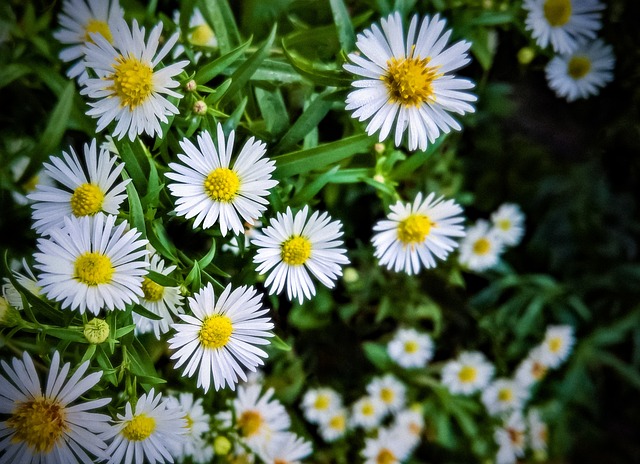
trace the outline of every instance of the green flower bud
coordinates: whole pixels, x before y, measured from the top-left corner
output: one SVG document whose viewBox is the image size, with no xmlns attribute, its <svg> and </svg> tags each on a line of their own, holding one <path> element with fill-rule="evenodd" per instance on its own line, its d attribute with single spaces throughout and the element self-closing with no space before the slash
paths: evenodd
<svg viewBox="0 0 640 464">
<path fill-rule="evenodd" d="M 18 310 L 9 304 L 6 298 L 0 296 L 0 327 L 13 327 L 17 325 L 22 318 Z"/>
<path fill-rule="evenodd" d="M 226 437 L 222 436 L 217 436 L 214 441 L 213 447 L 216 455 L 227 455 L 231 451 L 232 445 L 230 441 Z"/>
<path fill-rule="evenodd" d="M 94 318 L 85 324 L 83 333 L 86 339 L 92 344 L 98 344 L 102 343 L 108 339 L 110 331 L 109 326 L 106 321 L 98 318 Z"/>
</svg>

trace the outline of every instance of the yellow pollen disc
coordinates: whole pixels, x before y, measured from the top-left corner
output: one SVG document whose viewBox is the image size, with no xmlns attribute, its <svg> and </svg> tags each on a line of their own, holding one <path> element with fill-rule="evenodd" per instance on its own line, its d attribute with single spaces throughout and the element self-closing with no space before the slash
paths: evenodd
<svg viewBox="0 0 640 464">
<path fill-rule="evenodd" d="M 113 38 L 110 29 L 108 25 L 105 21 L 94 19 L 90 19 L 85 27 L 85 33 L 84 38 L 85 42 L 94 43 L 91 37 L 91 33 L 98 33 L 104 37 L 109 43 L 113 43 Z"/>
<path fill-rule="evenodd" d="M 562 348 L 563 344 L 562 339 L 559 337 L 552 337 L 548 342 L 549 348 L 551 352 L 556 353 Z"/>
<path fill-rule="evenodd" d="M 390 101 L 398 103 L 408 107 L 412 106 L 416 107 L 430 100 L 435 101 L 435 95 L 432 83 L 442 75 L 437 72 L 439 67 L 432 67 L 428 66 L 430 59 L 429 57 L 423 59 L 411 57 L 407 58 L 397 58 L 393 57 L 387 61 L 387 73 L 381 78 L 386 85 Z"/>
<path fill-rule="evenodd" d="M 591 61 L 588 57 L 584 56 L 576 55 L 571 58 L 568 63 L 567 67 L 567 71 L 570 77 L 572 77 L 575 81 L 583 78 L 590 72 L 591 68 Z"/>
<path fill-rule="evenodd" d="M 389 450 L 385 448 L 378 453 L 378 454 L 376 458 L 376 463 L 379 464 L 392 464 L 398 461 L 395 455 Z"/>
<path fill-rule="evenodd" d="M 375 412 L 374 407 L 369 403 L 367 403 L 363 405 L 361 411 L 364 416 L 371 416 Z"/>
<path fill-rule="evenodd" d="M 111 88 L 120 99 L 120 107 L 128 107 L 130 111 L 146 101 L 152 92 L 153 88 L 153 70 L 150 65 L 142 62 L 134 57 L 127 57 L 120 56 L 116 59 L 117 63 L 114 67 L 115 71 L 109 78 L 113 80 L 114 84 Z"/>
<path fill-rule="evenodd" d="M 245 437 L 249 437 L 253 435 L 259 431 L 263 422 L 262 415 L 258 412 L 253 410 L 249 410 L 242 413 L 239 419 L 237 420 L 237 424 L 240 429 L 243 436 Z"/>
<path fill-rule="evenodd" d="M 309 258 L 311 254 L 311 242 L 306 238 L 299 236 L 293 236 L 284 242 L 281 246 L 281 257 L 282 261 L 291 266 L 296 266 L 304 264 Z"/>
<path fill-rule="evenodd" d="M 65 410 L 57 403 L 42 396 L 35 399 L 19 403 L 6 422 L 7 427 L 16 430 L 11 440 L 14 443 L 24 442 L 34 453 L 49 454 L 67 429 L 65 418 Z"/>
<path fill-rule="evenodd" d="M 404 352 L 412 354 L 418 351 L 418 343 L 415 341 L 406 341 L 404 345 Z"/>
<path fill-rule="evenodd" d="M 513 398 L 513 393 L 511 389 L 505 388 L 498 391 L 498 400 L 502 402 L 510 402 Z"/>
<path fill-rule="evenodd" d="M 512 227 L 511 221 L 508 219 L 502 219 L 497 222 L 497 225 L 499 229 L 506 231 L 510 230 Z"/>
<path fill-rule="evenodd" d="M 187 423 L 186 427 L 189 429 L 191 429 L 193 426 L 194 422 L 190 415 L 188 414 L 184 416 L 184 420 L 185 419 Z"/>
<path fill-rule="evenodd" d="M 199 332 L 199 340 L 205 348 L 214 349 L 224 347 L 228 342 L 233 331 L 233 328 L 231 320 L 228 316 L 218 314 L 206 317 Z"/>
<path fill-rule="evenodd" d="M 477 369 L 471 366 L 463 366 L 458 373 L 458 377 L 461 383 L 469 383 L 475 381 L 477 377 Z"/>
<path fill-rule="evenodd" d="M 324 410 L 328 408 L 330 404 L 330 401 L 327 395 L 318 395 L 314 403 L 314 408 L 320 410 Z"/>
<path fill-rule="evenodd" d="M 122 431 L 123 436 L 130 441 L 141 441 L 146 439 L 154 432 L 156 425 L 155 419 L 145 414 L 140 414 L 129 421 Z"/>
<path fill-rule="evenodd" d="M 202 24 L 194 28 L 191 33 L 190 40 L 194 45 L 201 46 L 206 46 L 209 42 L 214 36 L 214 33 L 210 27 L 206 24 Z"/>
<path fill-rule="evenodd" d="M 142 284 L 142 288 L 144 295 L 144 299 L 150 302 L 156 302 L 161 300 L 163 296 L 164 292 L 164 287 L 160 285 L 146 277 L 145 277 Z"/>
<path fill-rule="evenodd" d="M 104 194 L 100 188 L 100 187 L 94 184 L 84 183 L 75 189 L 71 197 L 70 201 L 72 213 L 77 217 L 93 215 L 101 211 L 104 198 Z"/>
<path fill-rule="evenodd" d="M 412 214 L 399 223 L 397 231 L 398 239 L 406 245 L 409 245 L 421 243 L 425 240 L 428 235 L 433 224 L 427 216 L 416 214 Z"/>
<path fill-rule="evenodd" d="M 547 367 L 541 363 L 535 361 L 532 365 L 531 369 L 531 373 L 534 378 L 539 380 L 543 378 L 545 376 L 547 369 Z"/>
<path fill-rule="evenodd" d="M 115 270 L 109 257 L 96 252 L 86 252 L 77 258 L 74 265 L 74 278 L 84 284 L 90 286 L 95 286 L 108 283 L 111 281 L 113 274 Z"/>
<path fill-rule="evenodd" d="M 395 394 L 393 390 L 389 388 L 383 388 L 380 393 L 380 396 L 384 403 L 391 403 L 394 399 L 395 398 Z"/>
<path fill-rule="evenodd" d="M 345 417 L 341 415 L 338 415 L 333 417 L 329 420 L 329 424 L 330 428 L 338 430 L 344 430 L 346 425 L 345 418 Z"/>
<path fill-rule="evenodd" d="M 240 185 L 240 180 L 235 172 L 227 168 L 223 168 L 219 167 L 210 173 L 205 180 L 204 185 L 205 192 L 212 200 L 220 202 L 231 202 L 238 193 Z"/>
<path fill-rule="evenodd" d="M 570 19 L 572 11 L 572 0 L 546 0 L 543 7 L 544 15 L 550 25 L 554 27 L 564 26 Z"/>
<path fill-rule="evenodd" d="M 474 254 L 479 255 L 484 255 L 490 252 L 491 248 L 491 244 L 490 241 L 483 237 L 479 239 L 473 244 L 473 250 Z"/>
</svg>

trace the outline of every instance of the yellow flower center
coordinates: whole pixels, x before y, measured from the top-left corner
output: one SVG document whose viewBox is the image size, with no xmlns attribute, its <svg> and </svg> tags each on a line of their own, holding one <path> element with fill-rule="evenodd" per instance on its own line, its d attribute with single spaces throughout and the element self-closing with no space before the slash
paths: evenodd
<svg viewBox="0 0 640 464">
<path fill-rule="evenodd" d="M 239 419 L 237 420 L 237 424 L 240 429 L 243 436 L 245 437 L 249 437 L 253 435 L 259 431 L 263 422 L 263 418 L 259 412 L 253 410 L 249 410 L 242 413 Z"/>
<path fill-rule="evenodd" d="M 233 328 L 231 320 L 228 316 L 216 314 L 205 318 L 199 333 L 199 340 L 205 348 L 214 349 L 221 348 L 227 344 L 233 331 Z"/>
<path fill-rule="evenodd" d="M 504 231 L 507 231 L 511 229 L 512 225 L 510 220 L 508 219 L 502 219 L 498 221 L 497 220 L 497 224 L 498 228 Z"/>
<path fill-rule="evenodd" d="M 474 244 L 473 245 L 473 250 L 474 254 L 479 255 L 484 255 L 490 252 L 491 248 L 491 244 L 489 240 L 483 237 L 477 240 L 476 240 Z"/>
<path fill-rule="evenodd" d="M 387 73 L 381 78 L 386 84 L 390 101 L 398 103 L 408 107 L 412 106 L 416 107 L 430 100 L 435 101 L 435 93 L 433 89 L 433 81 L 442 75 L 438 73 L 438 66 L 432 67 L 428 66 L 430 56 L 422 59 L 411 57 L 405 58 L 397 58 L 393 57 L 387 61 Z"/>
<path fill-rule="evenodd" d="M 563 345 L 563 340 L 559 337 L 553 337 L 548 341 L 548 345 L 551 352 L 556 353 L 561 349 Z"/>
<path fill-rule="evenodd" d="M 75 189 L 70 200 L 72 213 L 77 217 L 93 215 L 101 211 L 104 199 L 104 195 L 100 187 L 94 184 L 84 183 Z"/>
<path fill-rule="evenodd" d="M 412 340 L 413 341 L 409 341 L 405 342 L 404 347 L 404 351 L 407 353 L 412 354 L 417 352 L 419 347 L 417 342 Z"/>
<path fill-rule="evenodd" d="M 238 193 L 240 185 L 240 180 L 235 172 L 227 168 L 219 167 L 210 173 L 205 180 L 204 185 L 205 192 L 212 200 L 220 202 L 231 202 Z"/>
<path fill-rule="evenodd" d="M 477 377 L 477 368 L 470 366 L 463 366 L 458 373 L 458 377 L 461 383 L 469 383 L 475 381 Z"/>
<path fill-rule="evenodd" d="M 499 390 L 498 395 L 498 400 L 501 402 L 510 402 L 513 398 L 513 393 L 511 389 L 507 388 L 504 388 Z"/>
<path fill-rule="evenodd" d="M 194 422 L 190 415 L 188 414 L 187 413 L 184 417 L 184 418 L 186 421 L 186 428 L 190 430 L 193 426 Z"/>
<path fill-rule="evenodd" d="M 150 279 L 145 277 L 142 284 L 142 288 L 144 295 L 144 299 L 150 302 L 156 302 L 161 300 L 163 296 L 164 292 L 164 287 L 158 284 Z"/>
<path fill-rule="evenodd" d="M 383 448 L 378 454 L 376 458 L 376 463 L 379 464 L 392 464 L 398 461 L 395 455 L 389 450 L 385 448 Z"/>
<path fill-rule="evenodd" d="M 397 233 L 398 239 L 406 245 L 410 245 L 424 242 L 425 239 L 428 235 L 433 224 L 427 216 L 418 214 L 412 214 L 399 223 Z"/>
<path fill-rule="evenodd" d="M 324 410 L 328 408 L 330 404 L 330 401 L 327 395 L 318 395 L 318 396 L 315 401 L 314 404 L 315 409 L 320 410 Z"/>
<path fill-rule="evenodd" d="M 156 427 L 156 423 L 155 419 L 143 413 L 135 417 L 129 421 L 122 431 L 122 435 L 129 441 L 141 441 L 147 439 L 154 431 Z"/>
<path fill-rule="evenodd" d="M 390 388 L 385 387 L 381 389 L 380 396 L 384 403 L 390 403 L 394 400 L 395 396 L 395 392 Z"/>
<path fill-rule="evenodd" d="M 568 61 L 567 71 L 570 77 L 576 80 L 584 78 L 591 70 L 591 60 L 586 56 L 582 56 L 578 55 L 573 57 Z"/>
<path fill-rule="evenodd" d="M 214 36 L 213 30 L 206 24 L 202 24 L 194 28 L 191 33 L 190 40 L 194 45 L 201 46 L 206 46 Z"/>
<path fill-rule="evenodd" d="M 342 415 L 336 415 L 329 420 L 329 427 L 336 430 L 344 430 L 346 425 L 345 417 Z"/>
<path fill-rule="evenodd" d="M 86 252 L 77 258 L 74 265 L 74 278 L 86 285 L 91 286 L 95 286 L 108 283 L 111 281 L 113 274 L 115 270 L 109 257 L 96 252 Z"/>
<path fill-rule="evenodd" d="M 47 398 L 39 397 L 25 402 L 20 402 L 6 422 L 7 427 L 14 429 L 15 433 L 11 439 L 13 443 L 24 442 L 35 453 L 49 454 L 56 443 L 68 429 L 65 420 L 65 410 L 57 403 Z"/>
<path fill-rule="evenodd" d="M 550 25 L 556 27 L 562 26 L 568 22 L 571 16 L 572 10 L 572 4 L 571 0 L 546 0 L 543 7 L 544 15 Z"/>
<path fill-rule="evenodd" d="M 109 43 L 113 43 L 113 38 L 109 27 L 107 23 L 103 21 L 94 18 L 89 20 L 85 27 L 84 42 L 94 43 L 91 37 L 91 33 L 98 33 L 104 37 Z"/>
<path fill-rule="evenodd" d="M 366 404 L 362 405 L 361 411 L 364 416 L 370 416 L 374 414 L 375 410 L 372 404 L 370 403 L 364 403 Z"/>
<path fill-rule="evenodd" d="M 284 263 L 293 266 L 303 265 L 309 258 L 311 254 L 311 242 L 306 238 L 299 236 L 293 236 L 284 242 L 281 246 L 281 258 Z"/>
<path fill-rule="evenodd" d="M 120 56 L 116 59 L 117 64 L 114 67 L 115 71 L 110 77 L 114 82 L 111 88 L 120 99 L 120 103 L 121 107 L 127 107 L 131 110 L 145 102 L 153 90 L 153 70 L 151 66 L 131 56 L 127 58 Z"/>
</svg>

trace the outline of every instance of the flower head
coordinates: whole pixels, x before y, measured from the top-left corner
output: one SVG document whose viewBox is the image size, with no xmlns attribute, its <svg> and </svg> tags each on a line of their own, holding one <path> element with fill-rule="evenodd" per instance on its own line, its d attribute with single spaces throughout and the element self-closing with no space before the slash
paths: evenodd
<svg viewBox="0 0 640 464">
<path fill-rule="evenodd" d="M 351 405 L 351 425 L 355 427 L 361 427 L 365 430 L 371 430 L 379 426 L 385 416 L 387 409 L 384 404 L 379 398 L 368 395 L 364 395 L 357 400 Z"/>
<path fill-rule="evenodd" d="M 405 461 L 412 450 L 413 446 L 413 442 L 410 436 L 399 433 L 397 429 L 387 429 L 381 428 L 375 437 L 371 437 L 365 438 L 365 446 L 361 453 L 365 464 L 399 464 Z"/>
<path fill-rule="evenodd" d="M 265 464 L 300 464 L 301 460 L 311 454 L 313 450 L 311 443 L 291 432 L 280 432 L 261 449 L 257 453 Z"/>
<path fill-rule="evenodd" d="M 552 368 L 556 368 L 564 362 L 570 354 L 575 343 L 575 337 L 573 327 L 569 325 L 552 325 L 547 328 L 544 339 L 540 346 L 541 351 L 540 355 L 548 367 Z"/>
<path fill-rule="evenodd" d="M 197 138 L 198 147 L 185 138 L 180 144 L 185 154 L 177 155 L 182 163 L 169 163 L 170 171 L 165 175 L 174 182 L 167 186 L 176 199 L 176 213 L 188 219 L 195 217 L 193 227 L 209 228 L 218 221 L 223 237 L 230 229 L 236 234 L 244 233 L 244 222 L 252 223 L 259 219 L 266 209 L 268 202 L 265 198 L 278 182 L 271 179 L 271 174 L 275 168 L 275 163 L 265 157 L 265 144 L 251 137 L 244 145 L 232 164 L 231 159 L 235 138 L 235 131 L 231 131 L 226 142 L 222 126 L 217 124 L 217 148 L 209 132 L 203 131 Z"/>
<path fill-rule="evenodd" d="M 517 410 L 511 413 L 504 421 L 503 426 L 496 429 L 494 433 L 494 438 L 499 447 L 496 459 L 496 464 L 515 464 L 519 458 L 524 457 L 526 441 L 526 425 L 521 411 Z"/>
<path fill-rule="evenodd" d="M 382 376 L 375 377 L 367 384 L 366 389 L 367 393 L 373 397 L 378 398 L 382 403 L 386 411 L 394 413 L 400 410 L 405 405 L 406 397 L 406 386 L 392 374 L 386 374 Z"/>
<path fill-rule="evenodd" d="M 204 436 L 210 429 L 210 415 L 205 412 L 202 398 L 195 398 L 193 394 L 188 392 L 182 392 L 177 395 L 169 397 L 169 408 L 179 407 L 182 410 L 185 421 L 185 431 L 184 438 L 179 455 L 183 458 L 190 457 L 195 460 L 197 456 L 208 454 L 205 450 L 207 447 Z"/>
<path fill-rule="evenodd" d="M 390 207 L 391 211 L 386 220 L 379 221 L 374 227 L 375 234 L 372 239 L 373 244 L 376 249 L 374 255 L 380 259 L 380 264 L 396 272 L 403 271 L 410 275 L 420 273 L 421 267 L 430 268 L 437 266 L 434 257 L 444 260 L 447 256 L 458 244 L 450 238 L 464 236 L 463 226 L 459 224 L 463 221 L 462 208 L 452 200 L 435 199 L 435 193 L 429 194 L 426 199 L 422 200 L 422 193 L 418 193 L 413 203 L 404 203 L 400 201 Z"/>
<path fill-rule="evenodd" d="M 457 358 L 446 363 L 442 370 L 442 382 L 449 390 L 452 394 L 458 394 L 469 395 L 485 388 L 493 376 L 495 369 L 494 367 L 481 352 L 473 351 L 466 351 L 459 354 Z"/>
<path fill-rule="evenodd" d="M 430 334 L 419 332 L 412 328 L 402 328 L 397 330 L 393 337 L 387 346 L 387 351 L 391 359 L 404 368 L 424 367 L 429 360 L 433 357 L 434 344 Z"/>
<path fill-rule="evenodd" d="M 333 389 L 328 387 L 319 387 L 307 390 L 303 396 L 301 405 L 305 418 L 312 423 L 319 423 L 328 419 L 335 410 L 343 406 L 341 397 L 339 393 Z"/>
<path fill-rule="evenodd" d="M 504 245 L 509 246 L 515 246 L 520 242 L 524 233 L 524 223 L 525 217 L 520 208 L 517 204 L 509 203 L 504 203 L 495 211 L 491 215 L 492 228 L 495 234 Z"/>
<path fill-rule="evenodd" d="M 349 423 L 348 411 L 344 406 L 339 408 L 335 409 L 321 420 L 318 425 L 318 432 L 325 442 L 332 442 L 342 438 L 346 434 Z"/>
<path fill-rule="evenodd" d="M 394 142 L 397 147 L 401 144 L 405 132 L 408 132 L 408 146 L 410 150 L 420 149 L 424 150 L 442 133 L 448 133 L 451 129 L 460 130 L 461 126 L 449 113 L 463 114 L 475 111 L 470 103 L 476 101 L 476 97 L 465 91 L 474 87 L 473 82 L 455 76 L 453 72 L 466 65 L 470 60 L 467 55 L 470 43 L 463 40 L 447 48 L 446 44 L 451 34 L 451 30 L 444 32 L 446 21 L 438 15 L 425 17 L 418 28 L 418 15 L 413 16 L 406 37 L 404 33 L 401 16 L 396 12 L 381 20 L 381 27 L 375 24 L 357 36 L 356 45 L 360 53 L 351 53 L 348 57 L 351 63 L 345 64 L 344 68 L 358 77 L 352 84 L 355 89 L 347 96 L 347 110 L 354 110 L 352 116 L 361 121 L 369 120 L 366 130 L 369 135 L 379 131 L 379 141 L 384 141 L 395 126 Z"/>
<path fill-rule="evenodd" d="M 521 409 L 525 402 L 528 398 L 529 394 L 528 390 L 523 386 L 513 380 L 505 378 L 498 378 L 486 387 L 482 393 L 481 399 L 487 411 L 490 415 L 495 416 Z"/>
<path fill-rule="evenodd" d="M 468 228 L 467 233 L 460 246 L 459 262 L 469 270 L 481 272 L 491 268 L 497 264 L 504 249 L 504 244 L 501 240 L 498 234 L 488 221 L 480 219 L 472 227 Z"/>
<path fill-rule="evenodd" d="M 91 69 L 96 76 L 83 81 L 83 87 L 80 93 L 95 101 L 89 103 L 90 109 L 86 114 L 98 119 L 97 132 L 103 131 L 113 120 L 117 122 L 112 135 L 120 140 L 126 134 L 132 142 L 138 134 L 146 133 L 151 136 L 163 134 L 160 122 L 168 123 L 167 117 L 178 113 L 178 108 L 163 95 L 179 99 L 183 96 L 172 89 L 179 86 L 179 81 L 172 79 L 181 72 L 188 62 L 184 61 L 171 64 L 161 69 L 156 69 L 177 41 L 178 33 L 171 36 L 160 51 L 156 54 L 162 29 L 162 22 L 153 28 L 146 43 L 144 27 L 140 28 L 134 19 L 131 29 L 125 21 L 121 20 L 116 23 L 112 32 L 113 44 L 100 35 L 92 35 L 93 42 L 86 45 L 85 67 Z"/>
<path fill-rule="evenodd" d="M 278 294 L 286 287 L 287 297 L 291 300 L 297 298 L 301 304 L 305 298 L 310 299 L 315 293 L 315 287 L 308 273 L 312 274 L 326 287 L 333 288 L 335 279 L 342 274 L 341 265 L 348 264 L 349 260 L 345 255 L 346 249 L 337 247 L 342 245 L 342 225 L 340 221 L 332 221 L 328 213 L 315 212 L 309 217 L 309 208 L 306 206 L 294 215 L 288 206 L 285 214 L 278 213 L 276 218 L 272 218 L 269 225 L 256 234 L 251 243 L 259 248 L 253 261 L 258 264 L 257 271 L 261 274 L 270 272 L 264 284 L 270 288 L 270 294 Z"/>
</svg>

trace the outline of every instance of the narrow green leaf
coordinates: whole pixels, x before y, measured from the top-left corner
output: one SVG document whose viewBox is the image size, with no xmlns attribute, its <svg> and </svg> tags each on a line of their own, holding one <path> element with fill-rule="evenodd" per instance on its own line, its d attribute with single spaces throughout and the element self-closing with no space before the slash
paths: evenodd
<svg viewBox="0 0 640 464">
<path fill-rule="evenodd" d="M 391 361 L 385 346 L 381 344 L 373 342 L 364 342 L 362 345 L 363 350 L 365 355 L 370 362 L 380 370 L 385 370 L 389 368 L 391 364 Z"/>
<path fill-rule="evenodd" d="M 240 43 L 240 36 L 232 9 L 231 9 L 227 0 L 201 0 L 199 3 L 201 11 L 206 20 L 215 32 L 219 47 L 222 53 L 227 53 Z"/>
<path fill-rule="evenodd" d="M 175 279 L 166 275 L 150 270 L 147 275 L 149 279 L 158 284 L 165 287 L 174 287 L 179 286 L 179 282 Z"/>
<path fill-rule="evenodd" d="M 310 182 L 306 183 L 303 188 L 298 191 L 290 201 L 290 205 L 296 205 L 305 204 L 312 200 L 325 185 L 332 181 L 339 169 L 339 166 L 334 166 L 333 168 L 317 177 Z"/>
<path fill-rule="evenodd" d="M 19 63 L 12 63 L 5 66 L 0 74 L 0 89 L 6 86 L 15 80 L 20 78 L 25 75 L 31 73 L 31 68 L 25 64 Z"/>
<path fill-rule="evenodd" d="M 216 252 L 216 241 L 212 239 L 212 244 L 210 249 L 204 257 L 199 260 L 198 259 L 198 264 L 202 270 L 203 269 L 204 269 L 210 264 L 214 257 Z"/>
<path fill-rule="evenodd" d="M 134 312 L 146 318 L 153 320 L 161 320 L 163 316 L 160 316 L 148 310 L 141 305 L 137 304 L 135 304 L 132 308 Z"/>
<path fill-rule="evenodd" d="M 351 19 L 343 0 L 330 0 L 330 3 L 334 21 L 338 34 L 338 36 L 342 49 L 347 52 L 352 51 L 355 47 L 355 35 Z"/>
<path fill-rule="evenodd" d="M 142 238 L 146 238 L 146 227 L 145 223 L 144 212 L 138 193 L 134 184 L 131 182 L 126 185 L 127 196 L 129 207 L 129 222 L 134 227 L 142 234 Z M 125 171 L 122 171 L 123 178 L 127 178 Z"/>
<path fill-rule="evenodd" d="M 286 105 L 282 96 L 280 89 L 268 90 L 257 87 L 255 89 L 257 103 L 264 120 L 267 131 L 276 136 L 280 134 L 286 130 L 289 124 L 289 117 Z"/>
<path fill-rule="evenodd" d="M 195 261 L 191 270 L 187 276 L 185 280 L 185 285 L 190 285 L 192 289 L 196 290 L 201 287 L 201 271 L 197 261 Z"/>
<path fill-rule="evenodd" d="M 87 361 L 91 360 L 96 352 L 97 347 L 98 346 L 94 344 L 90 344 L 87 348 L 80 362 L 80 364 L 82 364 Z"/>
<path fill-rule="evenodd" d="M 175 245 L 172 242 L 160 220 L 155 220 L 151 222 L 151 226 L 147 231 L 147 238 L 152 246 L 162 255 L 172 261 L 177 261 Z"/>
<path fill-rule="evenodd" d="M 232 82 L 230 78 L 224 81 L 221 85 L 216 88 L 217 89 L 205 98 L 205 103 L 210 106 L 215 105 L 225 94 L 228 90 Z"/>
<path fill-rule="evenodd" d="M 284 39 L 283 41 L 283 50 L 284 54 L 292 66 L 304 77 L 315 84 L 322 85 L 329 87 L 349 87 L 353 80 L 344 72 L 333 67 L 319 65 L 309 60 L 302 57 L 288 48 Z"/>
<path fill-rule="evenodd" d="M 275 348 L 284 351 L 291 351 L 291 346 L 289 345 L 277 335 L 274 334 L 274 336 L 271 340 L 271 345 Z"/>
<path fill-rule="evenodd" d="M 194 80 L 199 84 L 203 84 L 208 83 L 212 79 L 221 73 L 233 63 L 240 58 L 251 43 L 252 39 L 250 38 L 249 40 L 238 47 L 223 55 L 202 67 L 195 73 Z"/>
<path fill-rule="evenodd" d="M 403 161 L 399 163 L 395 169 L 391 172 L 390 177 L 395 180 L 400 180 L 408 178 L 434 154 L 440 149 L 443 143 L 447 138 L 447 134 L 443 134 L 427 147 L 426 151 L 417 151 L 412 153 Z"/>
<path fill-rule="evenodd" d="M 136 325 L 132 324 L 116 329 L 115 338 L 118 339 L 131 332 L 135 329 Z"/>
<path fill-rule="evenodd" d="M 144 376 L 152 378 L 159 378 L 153 363 L 147 351 L 138 338 L 134 338 L 132 344 L 127 347 L 127 352 L 130 363 L 130 371 L 138 376 Z"/>
<path fill-rule="evenodd" d="M 146 166 L 144 166 L 139 162 L 141 161 L 134 151 L 133 143 L 132 145 L 127 138 L 118 139 L 114 138 L 114 142 L 118 150 L 119 155 L 125 163 L 125 169 L 131 178 L 136 188 L 140 192 L 146 192 L 147 188 L 147 179 Z"/>
<path fill-rule="evenodd" d="M 60 328 L 48 328 L 42 331 L 47 335 L 52 336 L 59 339 L 71 341 L 77 343 L 88 343 L 81 330 L 76 329 Z"/>
</svg>

